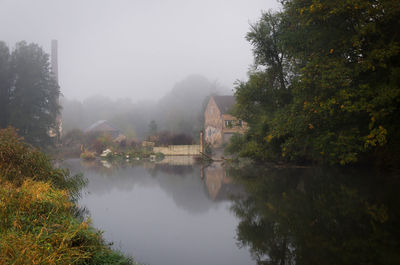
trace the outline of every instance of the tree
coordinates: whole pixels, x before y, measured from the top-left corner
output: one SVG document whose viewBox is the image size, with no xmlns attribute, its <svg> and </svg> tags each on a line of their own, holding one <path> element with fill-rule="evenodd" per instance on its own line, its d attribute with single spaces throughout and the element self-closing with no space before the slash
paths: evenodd
<svg viewBox="0 0 400 265">
<path fill-rule="evenodd" d="M 149 133 L 148 131 L 149 136 L 153 136 L 154 135 L 157 133 L 157 125 L 155 121 L 153 120 L 149 123 L 148 128 L 149 126 Z"/>
<path fill-rule="evenodd" d="M 338 164 L 352 163 L 371 156 L 388 157 L 398 157 L 400 150 L 400 125 L 396 120 L 400 113 L 400 12 L 398 1 L 390 0 L 366 1 L 368 0 L 346 1 L 311 1 L 290 0 L 283 2 L 283 12 L 263 15 L 260 21 L 253 26 L 247 37 L 254 47 L 255 65 L 256 71 L 251 72 L 248 81 L 239 83 L 236 91 L 237 103 L 237 115 L 249 123 L 250 129 L 240 142 L 240 154 L 260 160 L 276 159 L 297 162 L 308 161 Z"/>
<path fill-rule="evenodd" d="M 240 149 L 234 148 L 227 148 L 232 151 L 238 150 L 241 156 L 250 157 L 257 160 L 274 159 L 278 159 L 280 153 L 276 150 L 280 148 L 281 141 L 276 137 L 272 142 L 267 138 L 272 125 L 271 121 L 276 112 L 288 105 L 292 99 L 290 89 L 290 80 L 293 75 L 291 58 L 285 46 L 282 36 L 284 29 L 282 25 L 283 14 L 279 13 L 274 14 L 270 13 L 265 13 L 259 22 L 251 26 L 251 31 L 247 34 L 246 39 L 254 46 L 253 51 L 255 59 L 253 69 L 250 73 L 248 82 L 238 82 L 235 94 L 237 104 L 234 110 L 235 116 L 247 122 L 250 127 L 248 132 L 244 137 L 245 139 L 241 140 L 242 136 L 237 135 L 231 140 L 235 140 L 235 146 L 238 142 L 242 142 Z"/>
<path fill-rule="evenodd" d="M 10 87 L 10 54 L 9 49 L 4 42 L 0 42 L 0 128 L 3 128 L 7 126 L 8 120 L 9 93 Z"/>
<path fill-rule="evenodd" d="M 9 60 L 7 60 L 8 49 L 4 44 L 0 44 L 0 92 L 1 108 L 5 110 L 1 117 L 2 127 L 7 125 L 12 126 L 18 129 L 18 133 L 22 136 L 30 143 L 39 146 L 43 146 L 52 143 L 49 133 L 49 130 L 56 127 L 56 118 L 59 113 L 58 97 L 60 93 L 58 85 L 50 71 L 49 60 L 49 56 L 36 44 L 28 44 L 25 42 L 19 42 L 10 56 Z"/>
</svg>

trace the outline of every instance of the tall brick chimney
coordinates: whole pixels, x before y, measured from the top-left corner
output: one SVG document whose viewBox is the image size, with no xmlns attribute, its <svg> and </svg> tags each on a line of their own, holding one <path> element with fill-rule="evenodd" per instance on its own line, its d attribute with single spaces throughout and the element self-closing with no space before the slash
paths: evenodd
<svg viewBox="0 0 400 265">
<path fill-rule="evenodd" d="M 58 44 L 57 40 L 51 40 L 51 71 L 54 76 L 57 83 L 59 86 L 58 66 Z M 58 141 L 59 139 L 60 141 L 62 134 L 62 123 L 61 114 L 57 114 L 59 115 L 56 118 L 56 126 L 55 130 L 54 130 Z M 60 104 L 60 98 L 58 97 L 57 99 L 57 103 Z"/>
<path fill-rule="evenodd" d="M 58 45 L 57 40 L 52 40 L 51 43 L 51 70 L 58 84 Z"/>
</svg>

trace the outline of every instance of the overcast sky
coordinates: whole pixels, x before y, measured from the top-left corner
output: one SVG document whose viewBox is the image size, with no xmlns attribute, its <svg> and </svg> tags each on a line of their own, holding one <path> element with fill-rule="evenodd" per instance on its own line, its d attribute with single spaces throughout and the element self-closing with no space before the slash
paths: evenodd
<svg viewBox="0 0 400 265">
<path fill-rule="evenodd" d="M 92 95 L 102 95 L 114 98 L 131 97 L 133 101 L 147 99 L 158 99 L 176 83 L 191 74 L 202 74 L 211 81 L 217 80 L 220 84 L 231 88 L 236 79 L 243 80 L 247 78 L 247 71 L 252 61 L 251 47 L 244 38 L 249 29 L 249 24 L 259 20 L 262 11 L 279 9 L 279 4 L 274 0 L 0 0 L 0 39 L 12 46 L 18 41 L 23 40 L 40 44 L 49 53 L 51 39 L 57 39 L 59 48 L 59 80 L 62 92 L 68 98 L 83 99 Z"/>
</svg>

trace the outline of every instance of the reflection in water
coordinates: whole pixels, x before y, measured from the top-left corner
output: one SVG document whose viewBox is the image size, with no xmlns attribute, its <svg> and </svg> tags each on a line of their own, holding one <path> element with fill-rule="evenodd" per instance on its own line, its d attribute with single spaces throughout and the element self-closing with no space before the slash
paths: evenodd
<svg viewBox="0 0 400 265">
<path fill-rule="evenodd" d="M 74 172 L 83 172 L 85 177 L 89 180 L 87 188 L 88 194 L 80 200 L 80 204 L 85 206 L 89 211 L 95 227 L 105 231 L 104 235 L 107 240 L 113 242 L 125 252 L 134 256 L 143 263 L 156 265 L 181 264 L 227 264 L 231 265 L 254 264 L 247 248 L 237 248 L 235 237 L 235 231 L 238 221 L 230 210 L 232 204 L 229 193 L 238 190 L 226 176 L 225 172 L 218 165 L 209 171 L 193 164 L 192 162 L 178 160 L 167 163 L 143 163 L 139 161 L 135 164 L 111 164 L 107 168 L 99 160 L 88 163 L 77 160 L 67 160 L 68 167 Z"/>
<path fill-rule="evenodd" d="M 232 179 L 228 176 L 224 167 L 219 163 L 214 163 L 203 169 L 202 174 L 202 178 L 204 178 L 208 193 L 211 199 L 215 201 L 218 200 L 222 200 L 229 199 L 233 194 L 238 195 L 244 192 L 243 191 L 242 186 L 233 184 Z"/>
<path fill-rule="evenodd" d="M 247 192 L 246 196 L 236 198 L 232 209 L 240 220 L 237 230 L 237 239 L 241 245 L 249 247 L 254 258 L 261 264 L 400 264 L 399 193 L 399 177 L 379 176 L 364 172 L 342 172 L 330 169 L 290 169 L 270 170 L 259 168 L 246 168 L 241 170 L 231 170 L 231 174 L 236 180 L 244 185 Z"/>
</svg>

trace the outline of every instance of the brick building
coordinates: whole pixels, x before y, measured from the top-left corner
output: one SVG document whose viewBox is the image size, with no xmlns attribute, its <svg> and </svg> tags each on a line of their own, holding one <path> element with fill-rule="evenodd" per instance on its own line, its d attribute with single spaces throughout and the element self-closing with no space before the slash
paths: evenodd
<svg viewBox="0 0 400 265">
<path fill-rule="evenodd" d="M 205 130 L 205 133 L 204 137 L 206 142 L 210 144 L 214 147 L 221 147 L 224 143 L 228 142 L 229 138 L 235 133 L 244 133 L 246 129 L 246 124 L 240 120 L 236 118 L 229 113 L 236 102 L 234 96 L 214 96 L 210 98 L 208 103 L 204 114 L 205 116 L 205 122 L 204 126 Z"/>
</svg>

